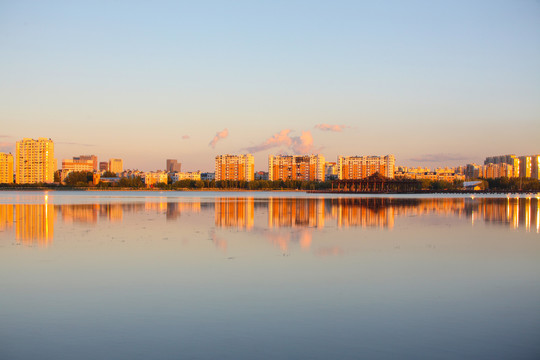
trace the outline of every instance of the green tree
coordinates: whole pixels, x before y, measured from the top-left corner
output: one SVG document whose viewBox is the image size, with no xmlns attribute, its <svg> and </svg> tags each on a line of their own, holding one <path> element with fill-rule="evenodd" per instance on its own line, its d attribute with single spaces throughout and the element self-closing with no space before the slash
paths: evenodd
<svg viewBox="0 0 540 360">
<path fill-rule="evenodd" d="M 87 186 L 93 182 L 93 173 L 91 172 L 70 172 L 64 181 L 65 184 L 69 186 Z"/>
<path fill-rule="evenodd" d="M 116 178 L 117 176 L 117 174 L 113 172 L 109 171 L 105 171 L 102 176 L 102 177 L 109 178 Z"/>
</svg>

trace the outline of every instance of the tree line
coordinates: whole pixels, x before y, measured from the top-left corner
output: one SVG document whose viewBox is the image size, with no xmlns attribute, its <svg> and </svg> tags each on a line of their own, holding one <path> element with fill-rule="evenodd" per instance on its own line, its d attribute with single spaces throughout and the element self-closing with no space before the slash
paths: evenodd
<svg viewBox="0 0 540 360">
<path fill-rule="evenodd" d="M 240 181 L 228 180 L 217 181 L 213 180 L 181 180 L 173 183 L 170 177 L 168 183 L 155 183 L 152 188 L 164 190 L 191 190 L 214 189 L 249 190 L 329 190 L 332 186 L 332 181 L 317 182 L 319 181 L 281 180 L 272 181 L 268 180 Z M 0 188 L 33 188 L 37 187 L 50 188 L 87 188 L 110 189 L 118 188 L 141 189 L 147 188 L 141 177 L 119 178 L 117 182 L 100 181 L 97 185 L 93 185 L 93 172 L 72 172 L 67 176 L 62 185 L 56 184 L 0 184 Z M 485 190 L 502 191 L 540 191 L 540 181 L 532 178 L 508 178 L 504 177 L 493 179 L 478 179 L 481 183 L 480 187 Z M 429 191 L 451 191 L 463 189 L 463 181 L 456 180 L 452 182 L 441 180 L 420 179 L 418 183 L 418 190 Z M 117 175 L 113 173 L 107 173 L 105 177 L 113 178 Z"/>
</svg>

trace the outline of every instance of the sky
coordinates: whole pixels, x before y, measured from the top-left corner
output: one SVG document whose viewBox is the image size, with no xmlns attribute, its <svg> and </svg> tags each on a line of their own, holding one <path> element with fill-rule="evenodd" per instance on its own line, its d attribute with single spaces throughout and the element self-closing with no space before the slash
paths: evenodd
<svg viewBox="0 0 540 360">
<path fill-rule="evenodd" d="M 395 154 L 397 165 L 439 167 L 483 162 L 484 157 L 511 153 L 519 155 L 540 153 L 540 0 L 493 1 L 202 1 L 0 1 L 0 152 L 14 152 L 14 143 L 23 138 L 49 137 L 55 141 L 55 156 L 59 161 L 83 154 L 97 154 L 99 161 L 123 157 L 125 168 L 144 170 L 165 169 L 165 159 L 179 159 L 183 171 L 213 171 L 214 157 L 219 154 L 254 153 L 256 170 L 267 170 L 268 155 L 322 153 L 328 161 L 336 161 L 337 156 Z"/>
</svg>

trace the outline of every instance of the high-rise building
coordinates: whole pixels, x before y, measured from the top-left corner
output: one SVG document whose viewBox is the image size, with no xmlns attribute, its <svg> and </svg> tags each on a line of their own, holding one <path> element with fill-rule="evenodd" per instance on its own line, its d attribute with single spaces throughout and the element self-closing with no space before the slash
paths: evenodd
<svg viewBox="0 0 540 360">
<path fill-rule="evenodd" d="M 99 170 L 100 172 L 104 171 L 108 171 L 109 169 L 109 163 L 107 162 L 99 162 Z"/>
<path fill-rule="evenodd" d="M 33 139 L 26 138 L 16 142 L 16 182 L 19 184 L 46 183 L 50 183 L 54 182 L 54 174 L 56 161 L 54 158 L 54 142 L 50 139 L 43 138 Z"/>
<path fill-rule="evenodd" d="M 114 159 L 109 159 L 108 170 L 109 171 L 115 173 L 119 173 L 123 172 L 123 160 L 121 159 L 116 159 L 112 158 Z"/>
<path fill-rule="evenodd" d="M 519 159 L 519 177 L 530 178 L 532 175 L 532 169 L 533 157 L 531 156 L 520 156 Z"/>
<path fill-rule="evenodd" d="M 92 161 L 93 171 L 98 171 L 98 161 L 97 156 L 93 155 L 81 155 L 78 157 L 73 157 L 73 161 L 78 162 L 83 162 Z"/>
<path fill-rule="evenodd" d="M 215 159 L 215 181 L 226 180 L 233 180 L 254 181 L 254 159 L 251 154 L 239 155 L 231 155 L 228 154 L 224 155 L 218 155 Z"/>
<path fill-rule="evenodd" d="M 269 180 L 273 181 L 280 180 L 324 181 L 325 157 L 319 154 L 317 155 L 289 156 L 290 155 L 269 155 Z"/>
<path fill-rule="evenodd" d="M 481 166 L 480 177 L 487 178 L 494 178 L 509 177 L 507 178 L 513 177 L 514 173 L 513 166 L 507 163 L 488 163 L 488 164 Z"/>
<path fill-rule="evenodd" d="M 531 170 L 531 177 L 538 180 L 539 178 L 540 180 L 540 155 L 536 154 L 538 155 L 532 155 Z"/>
<path fill-rule="evenodd" d="M 365 178 L 377 173 L 389 178 L 394 178 L 395 162 L 395 156 L 391 154 L 383 157 L 379 156 L 338 156 L 338 176 L 340 180 L 355 179 L 360 179 Z"/>
<path fill-rule="evenodd" d="M 472 179 L 476 179 L 482 176 L 482 173 L 481 166 L 475 163 L 471 163 L 473 164 L 467 164 L 465 168 L 464 172 L 466 179 L 470 180 Z"/>
<path fill-rule="evenodd" d="M 13 156 L 10 152 L 10 154 L 4 153 L 0 153 L 0 183 L 13 183 Z"/>
<path fill-rule="evenodd" d="M 510 155 L 505 155 L 486 157 L 485 162 L 484 160 L 484 165 L 493 164 L 507 164 L 512 166 L 513 171 L 511 176 L 509 177 L 519 177 L 520 165 L 520 159 L 513 154 L 508 154 Z"/>
<path fill-rule="evenodd" d="M 167 159 L 166 162 L 166 171 L 169 172 L 181 172 L 181 163 L 180 163 L 175 159 Z"/>
</svg>

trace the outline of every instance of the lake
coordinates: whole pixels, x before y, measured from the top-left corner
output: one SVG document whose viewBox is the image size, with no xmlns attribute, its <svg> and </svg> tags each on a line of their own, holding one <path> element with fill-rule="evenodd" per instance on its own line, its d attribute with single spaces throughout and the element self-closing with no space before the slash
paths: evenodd
<svg viewBox="0 0 540 360">
<path fill-rule="evenodd" d="M 538 196 L 479 197 L 461 196 L 371 196 L 274 192 L 77 192 L 1 191 L 0 202 L 0 359 L 262 359 L 540 359 L 540 209 Z"/>
</svg>

